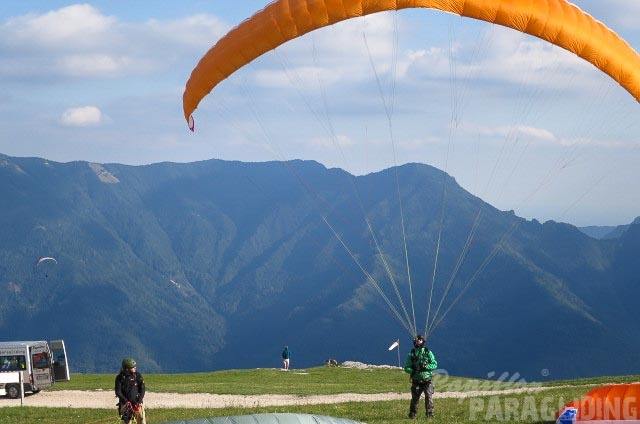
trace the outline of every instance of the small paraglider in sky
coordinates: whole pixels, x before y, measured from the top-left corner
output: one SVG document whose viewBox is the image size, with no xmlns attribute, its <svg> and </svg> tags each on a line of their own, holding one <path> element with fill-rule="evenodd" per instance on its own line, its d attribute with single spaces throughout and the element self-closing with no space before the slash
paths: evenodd
<svg viewBox="0 0 640 424">
<path fill-rule="evenodd" d="M 57 264 L 57 260 L 55 258 L 51 257 L 42 257 L 38 259 L 36 263 L 36 266 L 40 265 L 43 262 L 48 261 L 52 261 L 56 264 Z"/>
<path fill-rule="evenodd" d="M 46 266 L 41 264 L 45 264 L 50 263 L 58 265 L 56 264 L 58 263 L 56 259 L 52 257 L 40 257 L 36 262 L 36 267 L 42 267 Z M 48 272 L 45 272 L 45 277 L 48 277 Z"/>
</svg>

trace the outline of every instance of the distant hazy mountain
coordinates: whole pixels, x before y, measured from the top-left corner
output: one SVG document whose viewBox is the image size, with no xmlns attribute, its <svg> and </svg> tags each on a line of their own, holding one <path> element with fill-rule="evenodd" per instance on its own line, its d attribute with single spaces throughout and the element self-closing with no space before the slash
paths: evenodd
<svg viewBox="0 0 640 424">
<path fill-rule="evenodd" d="M 399 321 L 407 321 L 423 330 L 427 318 L 442 318 L 428 342 L 438 358 L 440 366 L 452 374 L 482 377 L 518 373 L 530 381 L 594 375 L 637 373 L 637 354 L 640 347 L 640 322 L 635 311 L 640 290 L 640 226 L 637 221 L 615 238 L 591 238 L 575 227 L 562 223 L 529 221 L 494 208 L 461 189 L 447 174 L 426 165 L 411 164 L 359 177 L 312 162 L 239 163 L 214 160 L 185 164 L 165 163 L 143 166 L 78 162 L 58 163 L 36 158 L 14 158 L 0 155 L 0 291 L 0 332 L 2 339 L 66 339 L 73 372 L 115 372 L 123 356 L 135 356 L 143 372 L 190 372 L 230 368 L 279 367 L 282 345 L 290 345 L 293 369 L 321 364 L 328 358 L 397 365 L 397 353 L 386 348 L 398 338 L 403 362 L 411 336 Z M 57 265 L 50 261 L 34 265 L 40 256 L 56 257 Z"/>
<path fill-rule="evenodd" d="M 618 238 L 624 234 L 631 224 L 627 225 L 611 226 L 594 226 L 578 227 L 582 232 L 588 235 L 593 238 L 600 239 L 613 239 Z M 636 218 L 632 224 L 636 224 L 640 223 L 640 218 Z"/>
</svg>

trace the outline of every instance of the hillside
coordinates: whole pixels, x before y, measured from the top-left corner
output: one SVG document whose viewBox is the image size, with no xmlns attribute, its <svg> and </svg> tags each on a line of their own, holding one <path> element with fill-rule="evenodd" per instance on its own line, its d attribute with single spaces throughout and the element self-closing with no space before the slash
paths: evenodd
<svg viewBox="0 0 640 424">
<path fill-rule="evenodd" d="M 619 226 L 596 226 L 578 227 L 582 232 L 588 235 L 593 238 L 600 239 L 614 239 L 619 237 L 626 232 L 630 225 L 621 225 Z M 637 219 L 633 222 L 637 222 L 639 218 L 635 218 Z"/>
<path fill-rule="evenodd" d="M 0 211 L 0 288 L 8 295 L 0 298 L 0 329 L 3 339 L 66 339 L 73 372 L 112 372 L 123 356 L 134 356 L 147 372 L 187 372 L 277 366 L 282 345 L 291 346 L 293 367 L 319 365 L 327 358 L 352 359 L 370 363 L 397 363 L 396 353 L 386 348 L 399 337 L 402 356 L 407 352 L 410 336 L 400 323 L 405 314 L 386 276 L 390 269 L 411 322 L 410 293 L 414 298 L 417 326 L 424 326 L 437 239 L 442 238 L 430 318 L 442 300 L 439 316 L 444 317 L 429 341 L 442 367 L 452 374 L 483 377 L 490 372 L 516 374 L 531 380 L 632 373 L 636 365 L 632 353 L 640 347 L 640 323 L 631 320 L 639 288 L 636 255 L 640 241 L 640 225 L 632 225 L 617 239 L 596 240 L 567 224 L 523 220 L 512 213 L 499 211 L 461 189 L 452 178 L 430 166 L 414 164 L 359 177 L 312 162 L 239 163 L 214 160 L 187 164 L 162 163 L 145 166 L 53 162 L 42 159 L 0 156 L 0 191 L 7 206 Z M 473 226 L 477 227 L 462 265 L 457 266 Z M 34 265 L 41 256 L 54 256 L 59 263 Z M 403 221 L 400 217 L 396 177 L 400 183 Z M 404 263 L 411 263 L 411 292 Z M 384 297 L 373 288 L 371 281 L 379 282 Z M 396 317 L 384 298 L 388 298 L 401 318 Z M 403 226 L 409 258 L 404 257 Z M 447 194 L 442 215 L 443 186 Z"/>
</svg>

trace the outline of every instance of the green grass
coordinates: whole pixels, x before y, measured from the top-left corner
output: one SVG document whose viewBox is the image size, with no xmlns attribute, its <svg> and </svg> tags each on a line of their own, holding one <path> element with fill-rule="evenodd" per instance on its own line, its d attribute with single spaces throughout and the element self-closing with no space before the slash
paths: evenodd
<svg viewBox="0 0 640 424">
<path fill-rule="evenodd" d="M 286 394 L 309 395 L 319 394 L 409 392 L 409 383 L 406 375 L 399 370 L 379 369 L 360 370 L 356 369 L 320 367 L 286 372 L 274 369 L 238 370 L 191 374 L 145 374 L 148 391 L 176 393 L 259 394 Z M 462 399 L 436 399 L 436 417 L 432 423 L 483 423 L 499 421 L 506 423 L 524 422 L 540 423 L 553 421 L 555 412 L 565 403 L 582 397 L 591 389 L 605 383 L 640 381 L 640 376 L 604 377 L 579 380 L 557 381 L 543 384 L 550 389 L 535 393 L 489 395 Z M 353 402 L 337 404 L 239 408 L 201 409 L 147 409 L 148 424 L 205 417 L 277 412 L 308 413 L 349 418 L 371 424 L 396 423 L 407 423 L 408 401 L 386 401 L 382 402 Z M 65 424 L 72 423 L 119 423 L 114 410 L 61 408 L 8 407 L 0 409 L 0 423 L 28 423 Z M 435 376 L 436 392 L 514 388 L 513 384 L 452 377 Z M 52 390 L 112 390 L 114 375 L 73 374 L 70 382 L 57 384 Z M 423 400 L 419 410 L 424 412 Z M 419 422 L 426 421 L 422 415 Z"/>
<path fill-rule="evenodd" d="M 303 370 L 293 370 L 286 372 L 276 369 L 233 370 L 208 373 L 180 374 L 144 374 L 146 386 L 156 392 L 189 393 L 242 394 L 248 395 L 259 394 L 330 394 L 351 392 L 360 393 L 380 393 L 406 390 L 407 379 L 406 374 L 398 370 L 383 369 L 369 370 L 361 370 L 346 368 L 317 367 Z M 115 375 L 83 374 L 72 374 L 71 381 L 55 385 L 51 390 L 113 390 Z M 363 379 L 368 381 L 367 385 L 362 384 Z"/>
</svg>

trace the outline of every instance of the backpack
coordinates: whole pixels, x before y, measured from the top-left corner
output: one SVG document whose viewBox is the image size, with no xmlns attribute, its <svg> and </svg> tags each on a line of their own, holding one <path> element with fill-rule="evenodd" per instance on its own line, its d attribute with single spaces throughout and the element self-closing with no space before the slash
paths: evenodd
<svg viewBox="0 0 640 424">
<path fill-rule="evenodd" d="M 420 356 L 416 353 L 420 350 L 415 348 L 411 350 L 411 362 L 414 375 L 415 374 L 427 371 L 427 361 L 429 361 L 429 349 L 426 347 L 424 347 L 425 353 L 425 360 L 421 360 Z"/>
</svg>

